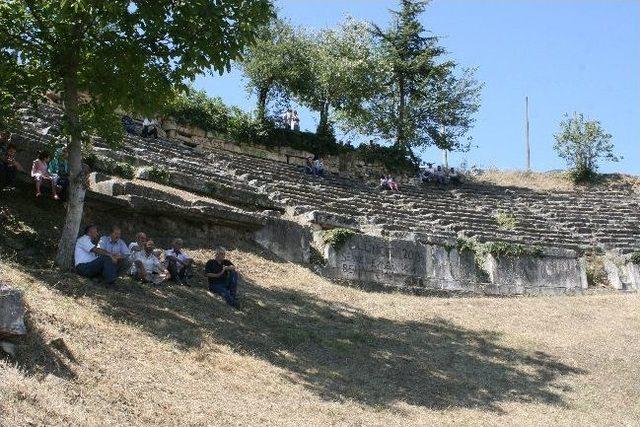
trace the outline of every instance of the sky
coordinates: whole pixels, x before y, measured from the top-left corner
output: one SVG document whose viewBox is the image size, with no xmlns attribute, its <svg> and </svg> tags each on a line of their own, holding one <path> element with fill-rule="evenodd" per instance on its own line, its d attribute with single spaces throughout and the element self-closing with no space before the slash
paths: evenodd
<svg viewBox="0 0 640 427">
<path fill-rule="evenodd" d="M 481 105 L 472 131 L 473 147 L 468 153 L 449 153 L 449 164 L 455 166 L 463 162 L 485 168 L 522 169 L 526 168 L 525 145 L 525 96 L 529 96 L 531 157 L 532 169 L 540 171 L 563 169 L 566 163 L 553 152 L 554 134 L 564 113 L 582 112 L 590 119 L 597 119 L 613 137 L 616 153 L 624 157 L 619 163 L 602 163 L 600 171 L 640 174 L 640 0 L 434 0 L 420 19 L 425 27 L 439 37 L 452 58 L 462 67 L 477 67 L 476 77 L 484 84 Z M 384 25 L 390 20 L 388 10 L 398 8 L 394 0 L 276 0 L 279 15 L 309 29 L 331 28 L 348 16 Z M 255 106 L 255 98 L 246 93 L 244 80 L 238 69 L 222 76 L 200 76 L 194 86 L 250 112 Z M 314 131 L 318 121 L 317 114 L 299 107 L 302 129 Z M 434 148 L 419 153 L 424 160 L 442 161 L 442 153 Z"/>
</svg>

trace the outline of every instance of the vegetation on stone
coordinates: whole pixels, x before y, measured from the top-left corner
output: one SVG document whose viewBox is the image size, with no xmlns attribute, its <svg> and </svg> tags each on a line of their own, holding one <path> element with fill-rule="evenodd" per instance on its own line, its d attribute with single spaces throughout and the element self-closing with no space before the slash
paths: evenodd
<svg viewBox="0 0 640 427">
<path fill-rule="evenodd" d="M 171 176 L 170 171 L 163 167 L 154 165 L 149 169 L 148 174 L 148 179 L 152 181 L 166 185 L 170 183 Z"/>
<path fill-rule="evenodd" d="M 504 211 L 499 211 L 495 217 L 498 224 L 500 228 L 507 230 L 511 230 L 515 229 L 517 225 L 517 221 L 515 215 Z"/>
<path fill-rule="evenodd" d="M 635 251 L 630 257 L 629 259 L 631 263 L 638 265 L 640 265 L 640 251 Z"/>
<path fill-rule="evenodd" d="M 329 245 L 338 251 L 347 243 L 351 236 L 355 235 L 357 233 L 351 229 L 341 228 L 336 228 L 323 232 L 323 239 L 324 243 Z"/>
<path fill-rule="evenodd" d="M 604 264 L 604 260 L 602 256 L 594 253 L 587 256 L 586 261 L 586 271 L 587 281 L 589 286 L 608 286 L 608 277 L 605 268 Z"/>
</svg>

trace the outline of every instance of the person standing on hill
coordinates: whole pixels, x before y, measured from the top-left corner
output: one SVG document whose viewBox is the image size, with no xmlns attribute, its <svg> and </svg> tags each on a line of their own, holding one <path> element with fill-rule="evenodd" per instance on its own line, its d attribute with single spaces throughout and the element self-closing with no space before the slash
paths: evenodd
<svg viewBox="0 0 640 427">
<path fill-rule="evenodd" d="M 238 275 L 234 264 L 226 258 L 226 250 L 220 246 L 214 253 L 214 258 L 208 261 L 205 266 L 205 275 L 208 280 L 209 291 L 214 292 L 222 296 L 229 305 L 235 308 L 239 308 L 237 293 Z"/>
</svg>

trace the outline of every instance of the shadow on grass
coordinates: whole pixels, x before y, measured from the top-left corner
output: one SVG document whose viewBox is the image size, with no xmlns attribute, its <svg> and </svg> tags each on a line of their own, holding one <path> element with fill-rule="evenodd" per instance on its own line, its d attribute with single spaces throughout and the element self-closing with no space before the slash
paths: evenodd
<svg viewBox="0 0 640 427">
<path fill-rule="evenodd" d="M 206 338 L 228 345 L 236 351 L 257 357 L 285 370 L 290 381 L 303 385 L 324 399 L 335 401 L 351 400 L 374 407 L 387 407 L 399 402 L 434 409 L 444 409 L 452 407 L 475 408 L 499 412 L 499 404 L 507 402 L 530 402 L 566 406 L 563 395 L 570 391 L 563 384 L 563 377 L 585 372 L 555 360 L 545 353 L 525 351 L 500 344 L 500 336 L 494 332 L 470 330 L 443 319 L 433 319 L 422 322 L 389 320 L 370 316 L 349 306 L 327 301 L 307 293 L 288 289 L 266 289 L 247 281 L 240 283 L 245 306 L 242 312 L 235 312 L 218 298 L 208 295 L 202 287 L 187 288 L 172 286 L 159 290 L 124 280 L 119 291 L 108 290 L 66 273 L 23 267 L 21 268 L 72 297 L 88 297 L 97 302 L 101 310 L 116 321 L 125 321 L 162 340 L 168 340 L 185 349 L 200 348 Z"/>
</svg>

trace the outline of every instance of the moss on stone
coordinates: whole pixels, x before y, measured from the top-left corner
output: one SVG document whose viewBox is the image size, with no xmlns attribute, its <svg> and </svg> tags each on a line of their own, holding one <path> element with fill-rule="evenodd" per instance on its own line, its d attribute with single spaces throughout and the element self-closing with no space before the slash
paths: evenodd
<svg viewBox="0 0 640 427">
<path fill-rule="evenodd" d="M 349 239 L 352 236 L 356 234 L 356 232 L 350 229 L 342 228 L 335 228 L 330 230 L 325 231 L 322 236 L 323 242 L 331 246 L 336 250 L 340 250 Z"/>
</svg>

